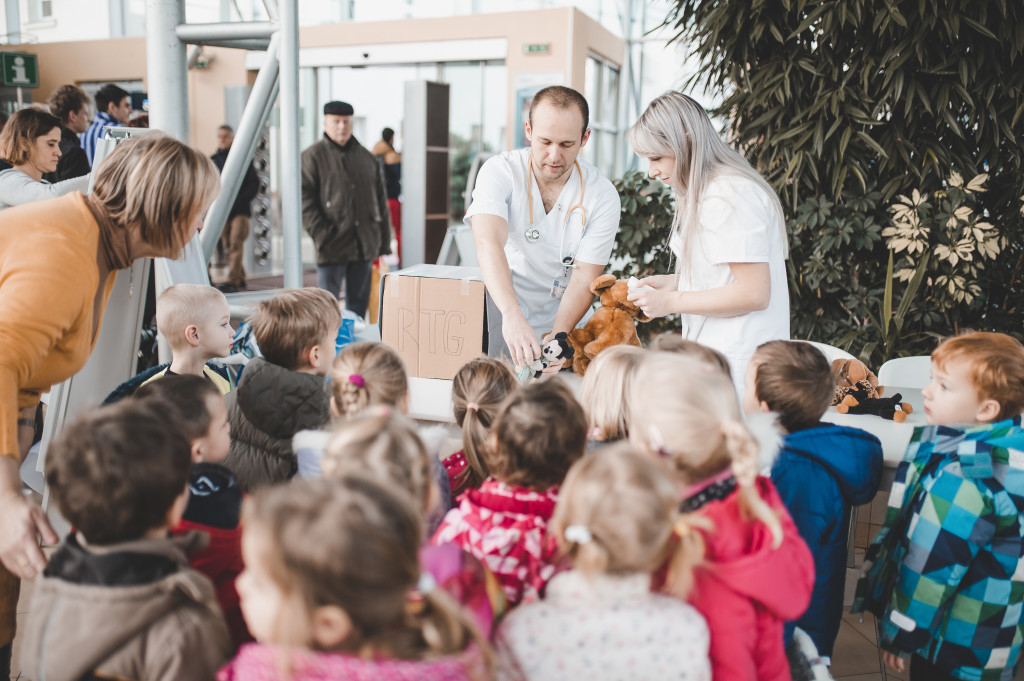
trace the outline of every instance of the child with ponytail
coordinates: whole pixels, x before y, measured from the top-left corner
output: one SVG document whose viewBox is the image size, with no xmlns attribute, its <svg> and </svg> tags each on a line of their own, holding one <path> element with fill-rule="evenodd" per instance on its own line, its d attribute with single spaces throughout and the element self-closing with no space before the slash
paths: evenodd
<svg viewBox="0 0 1024 681">
<path fill-rule="evenodd" d="M 504 400 L 518 386 L 515 377 L 507 364 L 496 358 L 480 357 L 467 363 L 457 373 L 452 384 L 452 396 L 455 420 L 462 430 L 462 449 L 444 458 L 443 463 L 448 475 L 453 500 L 468 489 L 476 489 L 490 474 L 486 462 L 490 429 Z"/>
<path fill-rule="evenodd" d="M 396 351 L 386 344 L 374 342 L 356 342 L 345 347 L 336 355 L 329 372 L 331 387 L 330 410 L 336 422 L 344 421 L 373 405 L 391 408 L 403 414 L 409 410 L 409 387 L 406 366 Z M 299 477 L 318 477 L 322 474 L 320 461 L 329 436 L 326 431 L 306 431 L 295 438 L 294 447 L 299 458 Z M 432 473 L 437 483 L 439 516 L 434 526 L 440 522 L 440 517 L 450 506 L 451 497 L 447 476 L 436 455 L 431 462 Z M 421 431 L 421 437 L 427 434 Z"/>
<path fill-rule="evenodd" d="M 549 530 L 573 569 L 558 574 L 548 583 L 543 601 L 522 606 L 508 615 L 499 629 L 495 643 L 500 664 L 498 678 L 535 681 L 596 678 L 675 679 L 691 681 L 708 681 L 711 677 L 708 655 L 709 635 L 704 618 L 691 606 L 669 596 L 650 592 L 651 575 L 665 560 L 670 549 L 683 554 L 678 572 L 689 574 L 695 557 L 693 544 L 673 542 L 673 527 L 679 519 L 677 490 L 665 465 L 620 443 L 589 454 L 573 465 L 562 487 Z"/>
<path fill-rule="evenodd" d="M 431 465 L 431 458 L 417 434 L 415 426 L 410 420 L 387 407 L 371 407 L 338 424 L 332 434 L 327 446 L 322 464 L 325 478 L 338 478 L 355 473 L 366 474 L 411 499 L 421 511 L 427 537 L 433 533 L 445 513 L 437 513 L 438 496 Z M 504 593 L 493 574 L 475 557 L 453 544 L 425 546 L 420 551 L 421 566 L 434 577 L 436 583 L 473 615 L 482 633 L 489 637 L 494 623 L 506 609 Z"/>
<path fill-rule="evenodd" d="M 570 466 L 584 454 L 586 442 L 586 417 L 571 391 L 560 379 L 552 378 L 517 389 L 502 405 L 492 430 L 493 443 L 486 463 L 492 475 L 477 488 L 463 494 L 458 506 L 450 510 L 432 540 L 432 544 L 454 543 L 480 559 L 495 575 L 503 586 L 510 605 L 535 598 L 556 569 L 545 549 L 546 529 L 554 510 L 559 488 Z"/>
<path fill-rule="evenodd" d="M 235 659 L 218 674 L 219 681 L 346 679 L 459 681 L 488 678 L 491 666 L 488 645 L 467 615 L 420 568 L 418 557 L 422 533 L 418 510 L 402 495 L 367 477 L 350 476 L 335 480 L 296 480 L 288 485 L 266 488 L 245 502 L 243 550 L 246 566 L 237 583 L 243 614 L 258 643 L 244 645 Z"/>
<path fill-rule="evenodd" d="M 645 359 L 632 380 L 631 442 L 668 463 L 681 492 L 681 509 L 689 521 L 678 526 L 682 541 L 698 538 L 704 546 L 703 562 L 695 568 L 693 589 L 684 597 L 686 574 L 670 567 L 667 581 L 657 578 L 654 584 L 687 599 L 706 617 L 711 634 L 710 651 L 713 678 L 717 681 L 789 681 L 790 673 L 783 645 L 783 622 L 801 617 L 809 602 L 814 582 L 813 559 L 771 482 L 758 474 L 765 462 L 758 459 L 764 448 L 778 449 L 777 435 L 764 436 L 774 444 L 759 444 L 743 419 L 734 384 L 722 370 L 686 356 L 655 351 Z"/>
</svg>

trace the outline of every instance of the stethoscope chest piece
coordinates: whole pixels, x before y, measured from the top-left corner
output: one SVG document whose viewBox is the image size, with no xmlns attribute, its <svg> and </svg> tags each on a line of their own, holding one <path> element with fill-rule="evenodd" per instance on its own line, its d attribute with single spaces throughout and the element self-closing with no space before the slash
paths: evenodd
<svg viewBox="0 0 1024 681">
<path fill-rule="evenodd" d="M 539 229 L 531 226 L 525 230 L 525 237 L 528 241 L 532 243 L 536 243 L 540 238 L 540 233 Z"/>
</svg>

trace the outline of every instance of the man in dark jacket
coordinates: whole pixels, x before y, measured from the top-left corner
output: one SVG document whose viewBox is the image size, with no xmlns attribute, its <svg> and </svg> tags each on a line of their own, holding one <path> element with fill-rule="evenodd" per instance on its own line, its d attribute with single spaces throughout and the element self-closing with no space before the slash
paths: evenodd
<svg viewBox="0 0 1024 681">
<path fill-rule="evenodd" d="M 48 101 L 50 112 L 61 121 L 61 138 L 59 145 L 61 156 L 53 173 L 44 174 L 44 179 L 53 183 L 86 175 L 91 169 L 88 158 L 80 143 L 79 135 L 87 130 L 90 124 L 90 117 L 88 112 L 89 96 L 80 88 L 70 83 L 59 87 L 52 93 Z"/>
<path fill-rule="evenodd" d="M 246 288 L 247 283 L 243 260 L 245 243 L 250 231 L 251 204 L 259 190 L 259 180 L 254 167 L 250 162 L 235 200 L 229 213 L 228 221 L 221 235 L 221 243 L 227 254 L 229 271 L 227 283 L 218 287 L 227 292 L 234 292 Z M 210 157 L 221 173 L 233 141 L 233 129 L 226 124 L 218 127 L 218 151 Z"/>
<path fill-rule="evenodd" d="M 352 133 L 353 106 L 345 102 L 333 101 L 324 106 L 324 137 L 302 153 L 302 210 L 304 227 L 312 238 L 317 250 L 318 286 L 338 297 L 343 279 L 346 287 L 346 307 L 360 315 L 366 315 L 369 299 L 372 261 L 379 256 L 391 253 L 391 228 L 382 169 L 376 158 L 356 140 Z"/>
</svg>

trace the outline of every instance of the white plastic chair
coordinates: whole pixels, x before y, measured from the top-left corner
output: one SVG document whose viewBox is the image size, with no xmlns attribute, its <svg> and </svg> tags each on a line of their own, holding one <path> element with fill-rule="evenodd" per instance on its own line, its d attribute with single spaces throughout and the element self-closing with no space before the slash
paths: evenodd
<svg viewBox="0 0 1024 681">
<path fill-rule="evenodd" d="M 884 386 L 892 386 L 921 389 L 927 386 L 930 381 L 931 365 L 931 356 L 913 356 L 893 359 L 886 362 L 881 366 L 877 374 L 879 383 Z"/>
<path fill-rule="evenodd" d="M 855 356 L 837 347 L 818 342 L 810 341 L 802 341 L 808 343 L 816 348 L 823 353 L 830 364 L 837 359 L 855 359 Z"/>
</svg>

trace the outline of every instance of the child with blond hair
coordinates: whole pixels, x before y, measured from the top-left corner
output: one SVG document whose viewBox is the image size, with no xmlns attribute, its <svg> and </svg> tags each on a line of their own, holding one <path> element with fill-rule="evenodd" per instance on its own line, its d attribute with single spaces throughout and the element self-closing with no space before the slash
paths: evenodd
<svg viewBox="0 0 1024 681">
<path fill-rule="evenodd" d="M 709 633 L 703 617 L 691 606 L 669 596 L 650 592 L 651 575 L 671 552 L 693 551 L 692 544 L 673 542 L 673 528 L 678 519 L 678 493 L 664 464 L 619 443 L 587 455 L 572 466 L 561 489 L 549 530 L 573 568 L 550 579 L 543 601 L 522 606 L 509 614 L 499 628 L 495 643 L 499 659 L 499 679 L 541 681 L 571 678 L 622 678 L 709 681 L 711 677 L 708 655 Z M 691 572 L 692 557 L 681 556 L 678 562 L 686 573 Z M 685 580 L 690 574 L 676 574 L 676 579 Z"/>
<path fill-rule="evenodd" d="M 236 658 L 218 675 L 219 681 L 347 679 L 401 679 L 409 681 L 465 681 L 489 677 L 490 649 L 471 620 L 419 565 L 418 554 L 422 539 L 421 515 L 407 496 L 366 476 L 348 476 L 335 480 L 300 479 L 262 490 L 245 502 L 243 546 L 246 567 L 238 581 L 243 614 L 258 643 L 243 646 Z"/>
<path fill-rule="evenodd" d="M 783 623 L 801 616 L 808 605 L 814 582 L 813 559 L 771 482 L 758 474 L 762 447 L 743 419 L 735 386 L 725 372 L 693 358 L 657 351 L 646 357 L 634 376 L 631 388 L 631 442 L 668 463 L 673 473 L 688 522 L 680 525 L 682 540 L 698 539 L 703 545 L 703 562 L 694 572 L 694 586 L 687 600 L 703 614 L 709 625 L 712 675 L 716 681 L 790 681 L 790 672 L 783 644 Z M 670 580 L 668 588 L 679 593 Z"/>
<path fill-rule="evenodd" d="M 906 655 L 911 657 L 909 678 L 934 680 L 959 679 L 1001 680 L 1014 678 L 1019 664 L 1024 630 L 1024 575 L 1021 568 L 1024 551 L 1024 432 L 1019 423 L 1024 404 L 1024 345 L 1002 333 L 974 332 L 947 339 L 932 352 L 932 380 L 922 392 L 928 428 L 917 429 L 897 470 L 885 522 L 866 553 L 864 574 L 858 586 L 853 611 L 869 610 L 879 617 L 880 653 L 887 666 L 898 672 L 906 672 Z"/>
<path fill-rule="evenodd" d="M 336 340 L 342 317 L 337 301 L 331 294 L 320 289 L 308 287 L 281 291 L 261 303 L 252 317 L 252 332 L 263 357 L 253 357 L 245 367 L 236 389 L 227 395 L 227 405 L 232 437 L 231 451 L 224 463 L 235 474 L 242 489 L 248 492 L 261 486 L 290 479 L 298 470 L 298 461 L 292 445 L 292 437 L 301 430 L 322 427 L 330 421 L 330 394 L 325 378 L 336 355 Z"/>
<path fill-rule="evenodd" d="M 653 351 L 674 353 L 692 357 L 708 364 L 719 368 L 731 378 L 731 372 L 728 359 L 720 351 L 692 340 L 683 337 L 678 334 L 666 332 L 656 336 L 650 341 L 649 349 Z"/>
<path fill-rule="evenodd" d="M 467 362 L 455 375 L 452 386 L 452 397 L 454 416 L 457 424 L 462 430 L 462 448 L 444 458 L 442 463 L 448 475 L 452 499 L 468 489 L 476 489 L 490 474 L 487 464 L 490 431 L 502 403 L 516 388 L 518 384 L 509 366 L 501 360 L 495 358 L 481 357 Z"/>
<path fill-rule="evenodd" d="M 618 345 L 607 348 L 597 355 L 588 367 L 580 388 L 579 400 L 588 418 L 590 446 L 627 439 L 629 431 L 629 406 L 628 393 L 631 377 L 647 352 L 634 346 Z"/>
<path fill-rule="evenodd" d="M 231 353 L 234 335 L 230 318 L 230 310 L 223 292 L 211 286 L 192 284 L 179 284 L 168 287 L 156 300 L 157 329 L 166 339 L 172 355 L 172 360 L 169 366 L 146 380 L 144 384 L 165 376 L 182 375 L 204 376 L 216 385 L 222 393 L 227 393 L 231 388 L 229 381 L 206 364 L 210 359 L 225 357 Z"/>
<path fill-rule="evenodd" d="M 871 502 L 879 488 L 883 463 L 882 447 L 878 438 L 866 431 L 820 421 L 835 394 L 835 380 L 828 359 L 816 348 L 807 342 L 778 340 L 762 344 L 755 351 L 747 368 L 743 405 L 748 413 L 771 412 L 777 415 L 778 424 L 784 431 L 782 447 L 771 469 L 771 479 L 815 559 L 815 584 L 810 606 L 799 619 L 786 625 L 787 646 L 796 626 L 811 638 L 823 663 L 829 664 L 841 622 L 847 573 L 847 559 L 851 508 Z"/>
<path fill-rule="evenodd" d="M 369 475 L 391 488 L 400 490 L 421 509 L 428 537 L 436 528 L 435 517 L 439 499 L 432 459 L 418 435 L 414 423 L 389 407 L 372 406 L 353 416 L 338 423 L 331 435 L 322 463 L 325 478 L 336 478 L 351 474 Z M 480 561 L 454 544 L 446 544 L 438 546 L 424 546 L 420 552 L 421 566 L 432 575 L 439 586 L 444 589 L 473 616 L 482 632 L 489 638 L 494 623 L 506 609 L 504 593 L 494 576 Z"/>
<path fill-rule="evenodd" d="M 570 466 L 585 453 L 587 427 L 585 414 L 569 389 L 560 379 L 553 378 L 520 388 L 502 406 L 492 430 L 493 447 L 488 453 L 487 465 L 492 475 L 477 488 L 466 491 L 458 505 L 448 512 L 432 540 L 432 544 L 455 543 L 482 561 L 496 576 L 503 586 L 510 606 L 534 598 L 555 570 L 544 548 L 547 526 L 554 511 L 559 488 Z"/>
</svg>

